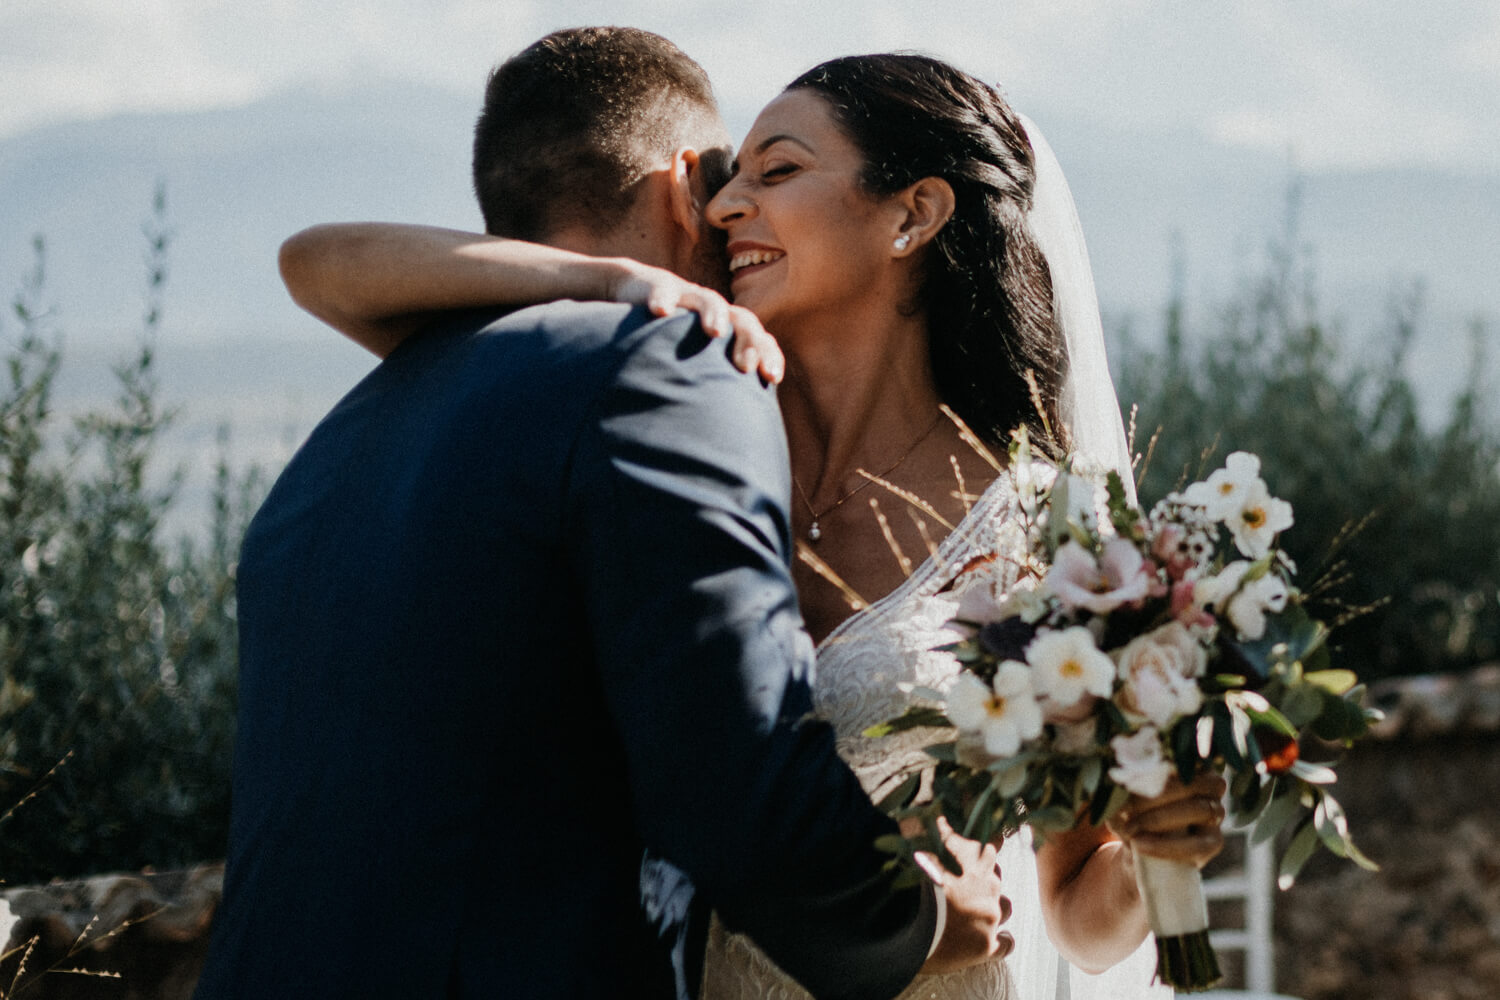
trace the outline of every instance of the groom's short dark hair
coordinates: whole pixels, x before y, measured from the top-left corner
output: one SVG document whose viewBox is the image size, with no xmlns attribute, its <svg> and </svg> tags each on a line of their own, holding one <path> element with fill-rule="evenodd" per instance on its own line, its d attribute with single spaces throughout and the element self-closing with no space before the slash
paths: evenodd
<svg viewBox="0 0 1500 1000">
<path fill-rule="evenodd" d="M 661 157 L 682 145 L 701 147 L 707 135 L 726 143 L 710 82 L 704 70 L 666 38 L 640 29 L 611 27 L 565 29 L 548 35 L 497 67 L 489 76 L 484 107 L 476 125 L 473 164 L 475 189 L 489 234 L 536 240 L 564 225 L 583 224 L 608 232 L 633 204 L 635 186 Z"/>
</svg>

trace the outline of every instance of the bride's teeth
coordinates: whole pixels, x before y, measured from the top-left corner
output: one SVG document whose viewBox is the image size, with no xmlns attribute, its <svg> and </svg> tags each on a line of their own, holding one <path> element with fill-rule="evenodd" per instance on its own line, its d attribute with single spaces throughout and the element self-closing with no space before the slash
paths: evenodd
<svg viewBox="0 0 1500 1000">
<path fill-rule="evenodd" d="M 758 264 L 766 263 L 780 258 L 785 255 L 781 251 L 755 250 L 741 253 L 734 256 L 731 260 L 729 266 L 731 271 Z"/>
</svg>

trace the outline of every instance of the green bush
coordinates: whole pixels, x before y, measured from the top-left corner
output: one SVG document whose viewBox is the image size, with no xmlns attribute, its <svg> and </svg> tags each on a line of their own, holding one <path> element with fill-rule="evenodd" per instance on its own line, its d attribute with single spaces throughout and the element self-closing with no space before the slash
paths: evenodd
<svg viewBox="0 0 1500 1000">
<path fill-rule="evenodd" d="M 1422 311 L 1415 290 L 1392 300 L 1386 328 L 1364 339 L 1384 349 L 1351 355 L 1320 313 L 1311 272 L 1296 263 L 1294 230 L 1284 247 L 1273 251 L 1268 271 L 1220 311 L 1211 323 L 1188 325 L 1180 299 L 1169 308 L 1159 350 L 1146 350 L 1126 333 L 1116 350 L 1122 406 L 1138 405 L 1138 452 L 1159 428 L 1140 484 L 1143 500 L 1155 500 L 1187 478 L 1212 470 L 1232 450 L 1258 453 L 1271 492 L 1293 503 L 1297 523 L 1282 538 L 1322 613 L 1345 622 L 1333 634 L 1344 663 L 1368 677 L 1466 669 L 1495 656 L 1500 643 L 1500 472 L 1500 439 L 1482 412 L 1482 329 L 1470 330 L 1475 355 L 1468 379 L 1440 430 L 1425 429 L 1405 364 Z"/>
<path fill-rule="evenodd" d="M 6 371 L 0 390 L 0 807 L 26 800 L 0 820 L 0 876 L 14 883 L 112 870 L 173 866 L 221 856 L 226 832 L 235 681 L 234 563 L 241 535 L 263 487 L 258 474 L 235 475 L 220 458 L 207 540 L 164 540 L 161 522 L 175 491 L 152 487 L 147 474 L 154 446 L 172 417 L 158 406 L 153 347 L 160 322 L 168 238 L 159 194 L 150 239 L 147 307 L 139 349 L 118 369 L 115 403 L 59 428 L 50 403 L 60 359 L 51 318 L 43 307 L 43 254 L 14 304 L 15 331 L 0 324 Z M 1420 313 L 1413 299 L 1392 306 L 1384 359 L 1351 358 L 1323 320 L 1307 279 L 1282 252 L 1266 275 L 1208 322 L 1190 327 L 1180 302 L 1169 311 L 1160 349 L 1146 349 L 1126 335 L 1116 351 L 1121 400 L 1138 405 L 1143 437 L 1159 427 L 1141 483 L 1142 497 L 1153 500 L 1237 448 L 1258 453 L 1271 489 L 1294 505 L 1298 522 L 1283 538 L 1326 616 L 1349 620 L 1334 633 L 1345 663 L 1372 676 L 1464 668 L 1494 656 L 1500 641 L 1500 440 L 1482 413 L 1478 363 L 1440 431 L 1425 430 L 1404 364 Z"/>
<path fill-rule="evenodd" d="M 0 822 L 0 876 L 13 883 L 110 870 L 169 866 L 222 856 L 226 832 L 235 681 L 234 563 L 240 534 L 260 485 L 255 473 L 237 478 L 220 457 L 211 526 L 207 541 L 164 540 L 160 522 L 176 487 L 154 488 L 147 475 L 153 449 L 172 416 L 158 406 L 153 354 L 160 319 L 167 241 L 161 194 L 150 226 L 150 276 L 143 335 L 134 357 L 114 368 L 119 391 L 114 403 L 57 428 L 50 401 L 60 358 L 49 315 L 43 308 L 43 247 L 37 241 L 36 269 L 13 306 L 20 333 L 9 340 L 8 381 L 0 392 L 0 692 L 0 805 L 24 801 Z"/>
</svg>

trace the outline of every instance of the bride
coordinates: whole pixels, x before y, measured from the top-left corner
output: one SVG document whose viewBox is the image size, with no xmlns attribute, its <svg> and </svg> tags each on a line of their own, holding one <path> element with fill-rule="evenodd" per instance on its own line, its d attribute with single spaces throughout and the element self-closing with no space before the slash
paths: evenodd
<svg viewBox="0 0 1500 1000">
<path fill-rule="evenodd" d="M 965 438 L 968 429 L 999 455 L 1016 426 L 1124 471 L 1128 465 L 1119 412 L 1105 363 L 1091 276 L 1070 195 L 1050 150 L 991 87 L 940 61 L 916 55 L 871 55 L 831 60 L 801 76 L 763 110 L 742 146 L 733 177 L 705 208 L 708 221 L 725 232 L 737 326 L 755 333 L 747 308 L 776 335 L 787 360 L 780 398 L 793 465 L 793 529 L 804 555 L 795 568 L 804 618 L 819 647 L 815 701 L 839 734 L 840 750 L 873 796 L 923 764 L 919 742 L 863 739 L 866 727 L 901 713 L 911 686 L 943 687 L 957 671 L 951 659 L 934 651 L 957 604 L 957 569 L 988 557 L 997 587 L 1011 585 L 1023 546 L 1012 487 Z M 1007 837 L 999 857 L 1016 947 L 1005 961 L 918 980 L 903 996 L 970 998 L 1150 997 L 1154 954 L 1132 872 L 1131 850 L 1204 863 L 1221 849 L 1220 779 L 1208 777 L 1128 805 L 1112 830 L 1083 825 L 1033 851 L 1025 834 Z M 418 326 L 407 310 L 432 307 L 433 286 L 453 306 L 537 301 L 567 295 L 604 262 L 578 256 L 558 277 L 556 252 L 528 273 L 512 242 L 420 229 L 324 226 L 292 238 L 283 254 L 283 272 L 295 299 L 381 354 Z M 714 925 L 702 984 L 705 997 L 805 997 L 750 941 Z M 673 276 L 637 265 L 632 282 L 610 281 L 620 297 L 665 309 L 681 302 L 724 324 L 723 301 Z M 469 265 L 499 247 L 506 265 L 476 272 Z M 396 303 L 406 285 L 424 290 Z"/>
</svg>

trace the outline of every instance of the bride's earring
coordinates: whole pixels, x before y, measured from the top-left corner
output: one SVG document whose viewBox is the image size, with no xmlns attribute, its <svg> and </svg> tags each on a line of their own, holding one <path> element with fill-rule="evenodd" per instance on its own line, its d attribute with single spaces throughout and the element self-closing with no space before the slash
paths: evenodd
<svg viewBox="0 0 1500 1000">
<path fill-rule="evenodd" d="M 893 241 L 894 248 L 898 251 L 905 251 L 911 243 L 911 236 L 908 234 L 902 234 Z"/>
</svg>

